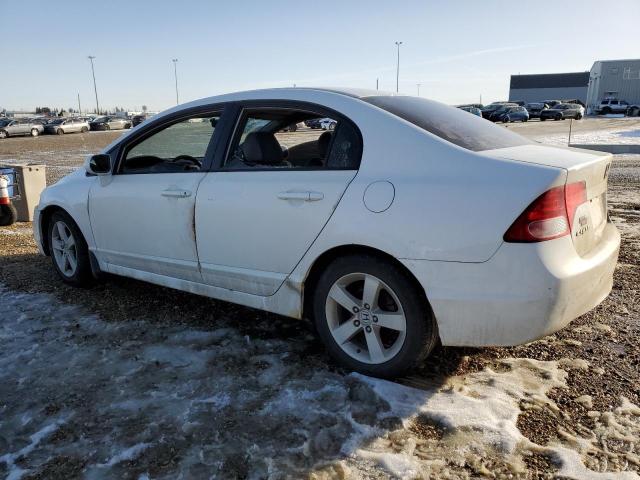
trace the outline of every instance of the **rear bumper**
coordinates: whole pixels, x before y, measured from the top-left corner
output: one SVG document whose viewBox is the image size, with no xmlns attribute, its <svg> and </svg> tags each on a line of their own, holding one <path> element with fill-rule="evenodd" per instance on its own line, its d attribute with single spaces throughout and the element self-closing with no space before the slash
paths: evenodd
<svg viewBox="0 0 640 480">
<path fill-rule="evenodd" d="M 520 244 L 504 243 L 489 261 L 482 263 L 464 263 L 403 260 L 406 266 L 413 272 L 424 287 L 434 312 L 443 344 L 462 346 L 503 346 L 523 344 L 552 333 L 566 326 L 569 322 L 592 309 L 604 300 L 611 291 L 621 236 L 613 224 L 607 224 L 601 243 L 586 257 L 577 256 L 570 236 L 535 244 Z"/>
</svg>

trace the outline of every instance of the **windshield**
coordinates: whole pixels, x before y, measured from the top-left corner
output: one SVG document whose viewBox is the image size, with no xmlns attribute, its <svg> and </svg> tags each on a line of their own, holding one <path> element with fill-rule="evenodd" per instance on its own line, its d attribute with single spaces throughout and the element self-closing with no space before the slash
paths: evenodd
<svg viewBox="0 0 640 480">
<path fill-rule="evenodd" d="M 0 120 L 0 127 L 2 127 L 7 126 L 10 122 L 10 120 Z"/>
<path fill-rule="evenodd" d="M 98 117 L 94 119 L 93 118 L 93 122 L 100 122 L 107 121 L 108 119 L 108 117 L 102 116 L 103 117 Z"/>
<path fill-rule="evenodd" d="M 54 119 L 56 120 L 51 120 L 47 123 L 54 125 L 58 125 L 64 122 L 66 120 L 64 119 Z"/>
<path fill-rule="evenodd" d="M 478 116 L 470 115 L 456 108 L 423 98 L 404 96 L 374 96 L 362 98 L 366 102 L 383 109 L 449 142 L 472 151 L 488 150 L 530 144 L 529 140 L 519 135 L 485 120 Z"/>
<path fill-rule="evenodd" d="M 544 105 L 540 103 L 530 103 L 526 105 L 526 108 L 540 108 Z"/>
</svg>

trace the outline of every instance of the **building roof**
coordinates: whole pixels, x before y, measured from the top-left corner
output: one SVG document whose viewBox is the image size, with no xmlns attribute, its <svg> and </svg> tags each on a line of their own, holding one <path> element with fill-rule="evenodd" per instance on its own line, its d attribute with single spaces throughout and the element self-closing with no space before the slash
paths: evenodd
<svg viewBox="0 0 640 480">
<path fill-rule="evenodd" d="M 523 89 L 546 88 L 581 87 L 588 87 L 590 72 L 586 71 L 584 72 L 554 73 L 548 74 L 511 75 L 510 89 Z"/>
</svg>

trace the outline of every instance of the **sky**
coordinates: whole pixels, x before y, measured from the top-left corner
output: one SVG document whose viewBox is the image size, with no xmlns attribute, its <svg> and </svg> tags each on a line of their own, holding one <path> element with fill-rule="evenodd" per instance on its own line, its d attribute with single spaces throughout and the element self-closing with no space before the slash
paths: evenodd
<svg viewBox="0 0 640 480">
<path fill-rule="evenodd" d="M 640 57 L 638 30 L 640 23 L 640 0 L 517 0 L 384 1 L 372 0 L 272 1 L 136 0 L 80 1 L 0 0 L 0 30 L 4 39 L 0 63 L 0 108 L 33 110 L 37 106 L 76 108 L 79 93 L 83 111 L 96 106 L 88 54 L 94 57 L 99 107 L 160 110 L 176 105 L 173 58 L 178 58 L 177 69 L 180 103 L 227 92 L 260 88 L 302 86 L 334 86 L 376 88 L 376 78 L 381 90 L 396 90 L 397 42 L 401 41 L 399 92 L 415 95 L 423 96 L 451 104 L 507 99 L 510 74 L 588 71 L 596 60 Z"/>
</svg>

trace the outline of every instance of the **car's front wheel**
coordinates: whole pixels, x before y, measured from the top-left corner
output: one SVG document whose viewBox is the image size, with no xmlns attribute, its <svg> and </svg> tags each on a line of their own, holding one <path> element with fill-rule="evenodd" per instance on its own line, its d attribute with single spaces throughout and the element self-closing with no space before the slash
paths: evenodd
<svg viewBox="0 0 640 480">
<path fill-rule="evenodd" d="M 35 128 L 31 130 L 31 133 L 30 131 L 32 137 L 37 137 L 39 134 L 39 130 Z"/>
<path fill-rule="evenodd" d="M 8 133 L 4 130 L 0 130 L 0 139 L 3 139 L 8 137 Z"/>
<path fill-rule="evenodd" d="M 87 244 L 77 225 L 67 213 L 58 210 L 51 217 L 49 223 L 48 234 L 49 248 L 54 268 L 63 281 L 74 286 L 85 287 L 91 285 L 93 279 Z"/>
<path fill-rule="evenodd" d="M 395 377 L 413 367 L 427 356 L 435 345 L 438 337 L 436 323 L 425 296 L 402 269 L 392 263 L 370 255 L 354 255 L 338 259 L 329 265 L 318 280 L 313 296 L 313 316 L 317 331 L 332 356 L 344 366 L 368 375 L 383 377 Z"/>
<path fill-rule="evenodd" d="M 59 135 L 63 135 L 64 134 L 64 130 L 62 128 L 58 128 L 56 132 L 58 136 Z"/>
</svg>

